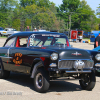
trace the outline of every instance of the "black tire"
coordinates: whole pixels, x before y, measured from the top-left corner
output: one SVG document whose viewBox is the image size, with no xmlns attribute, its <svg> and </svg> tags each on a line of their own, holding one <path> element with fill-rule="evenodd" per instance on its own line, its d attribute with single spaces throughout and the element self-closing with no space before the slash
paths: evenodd
<svg viewBox="0 0 100 100">
<path fill-rule="evenodd" d="M 81 76 L 81 80 L 79 80 L 80 85 L 82 88 L 82 89 L 86 90 L 90 90 L 89 91 L 93 89 L 95 86 L 96 80 L 95 76 L 95 72 L 93 71 L 89 74 L 82 74 Z"/>
<path fill-rule="evenodd" d="M 0 79 L 7 79 L 9 77 L 10 73 L 10 71 L 7 71 L 3 69 L 1 65 L 0 66 Z"/>
<path fill-rule="evenodd" d="M 49 80 L 49 76 L 47 72 L 42 68 L 41 68 L 37 70 L 34 77 L 34 86 L 36 91 L 42 93 L 46 92 L 49 88 L 50 85 Z"/>
<path fill-rule="evenodd" d="M 96 69 L 95 74 L 96 76 L 100 76 L 100 71 L 99 73 Z"/>
<path fill-rule="evenodd" d="M 2 34 L 0 33 L 1 38 L 2 36 Z"/>
</svg>

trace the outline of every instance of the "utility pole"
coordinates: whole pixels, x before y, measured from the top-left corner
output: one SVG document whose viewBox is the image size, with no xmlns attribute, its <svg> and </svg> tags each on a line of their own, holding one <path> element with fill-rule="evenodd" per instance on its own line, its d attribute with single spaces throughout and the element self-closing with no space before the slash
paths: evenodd
<svg viewBox="0 0 100 100">
<path fill-rule="evenodd" d="M 70 12 L 68 19 L 69 17 L 69 32 L 71 29 L 71 14 Z"/>
<path fill-rule="evenodd" d="M 69 17 L 70 23 L 69 25 L 71 31 L 71 13 Z"/>
</svg>

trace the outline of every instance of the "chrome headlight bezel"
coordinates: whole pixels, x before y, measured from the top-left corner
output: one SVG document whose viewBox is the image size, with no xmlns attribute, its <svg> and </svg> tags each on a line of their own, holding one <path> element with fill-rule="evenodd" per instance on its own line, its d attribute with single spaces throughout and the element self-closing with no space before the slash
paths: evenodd
<svg viewBox="0 0 100 100">
<path fill-rule="evenodd" d="M 50 55 L 50 59 L 53 60 L 57 60 L 58 58 L 58 53 L 53 53 Z"/>
<path fill-rule="evenodd" d="M 100 61 L 100 54 L 97 54 L 95 57 L 96 60 L 99 61 Z"/>
</svg>

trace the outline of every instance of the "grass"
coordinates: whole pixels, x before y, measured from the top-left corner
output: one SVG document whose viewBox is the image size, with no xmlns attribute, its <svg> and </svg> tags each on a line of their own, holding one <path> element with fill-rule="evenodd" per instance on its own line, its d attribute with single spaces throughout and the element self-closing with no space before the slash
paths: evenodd
<svg viewBox="0 0 100 100">
<path fill-rule="evenodd" d="M 0 38 L 8 38 L 5 36 L 0 36 Z"/>
<path fill-rule="evenodd" d="M 85 39 L 91 39 L 89 38 L 82 38 Z"/>
</svg>

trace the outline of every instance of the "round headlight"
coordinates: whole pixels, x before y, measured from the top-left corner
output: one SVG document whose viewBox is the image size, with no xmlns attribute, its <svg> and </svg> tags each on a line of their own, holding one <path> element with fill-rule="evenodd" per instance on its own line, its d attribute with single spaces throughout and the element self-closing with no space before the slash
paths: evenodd
<svg viewBox="0 0 100 100">
<path fill-rule="evenodd" d="M 96 60 L 99 61 L 100 61 L 100 54 L 97 54 L 95 57 Z"/>
<path fill-rule="evenodd" d="M 52 61 L 53 60 L 57 60 L 58 58 L 58 54 L 56 53 L 52 53 L 50 57 Z"/>
</svg>

